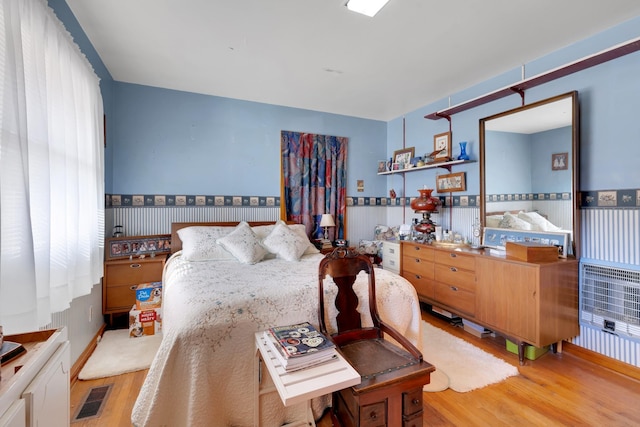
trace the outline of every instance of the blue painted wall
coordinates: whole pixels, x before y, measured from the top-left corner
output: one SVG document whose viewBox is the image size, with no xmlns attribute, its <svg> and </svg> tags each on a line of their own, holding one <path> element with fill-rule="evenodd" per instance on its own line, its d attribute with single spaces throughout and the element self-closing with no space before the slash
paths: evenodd
<svg viewBox="0 0 640 427">
<path fill-rule="evenodd" d="M 107 163 L 113 174 L 113 186 L 106 191 L 118 194 L 178 194 L 278 196 L 280 192 L 280 131 L 287 130 L 349 137 L 347 194 L 356 194 L 356 179 L 365 180 L 365 194 L 376 195 L 374 182 L 383 180 L 377 174 L 377 160 L 384 158 L 386 139 L 384 122 L 218 97 L 115 82 L 113 96 L 115 106 L 109 128 L 114 135 L 111 141 L 113 153 L 112 164 Z"/>
<path fill-rule="evenodd" d="M 392 187 L 401 196 L 415 196 L 419 187 L 435 185 L 435 176 L 446 172 L 444 168 L 384 177 L 376 176 L 377 161 L 389 158 L 396 149 L 414 146 L 418 155 L 433 151 L 433 135 L 450 130 L 447 120 L 424 120 L 425 115 L 519 81 L 522 68 L 516 67 L 490 79 L 385 123 L 350 117 L 114 82 L 111 78 L 63 0 L 48 1 L 93 64 L 101 78 L 107 118 L 106 192 L 127 194 L 218 193 L 241 195 L 279 195 L 279 130 L 294 130 L 350 137 L 347 193 L 351 196 L 385 196 Z M 636 118 L 640 107 L 640 54 L 637 52 L 529 90 L 525 93 L 527 103 L 575 90 L 579 91 L 581 114 L 581 190 L 640 188 L 640 170 L 636 165 L 640 154 L 640 121 Z M 526 78 L 640 36 L 640 16 L 607 31 L 525 64 Z M 520 96 L 514 95 L 452 116 L 453 155 L 459 154 L 458 141 L 468 141 L 468 151 L 472 159 L 478 159 L 478 119 L 520 106 Z M 479 194 L 479 163 L 471 163 L 455 169 L 467 172 L 467 194 Z M 356 181 L 362 179 L 365 183 L 364 192 L 357 193 Z"/>
</svg>

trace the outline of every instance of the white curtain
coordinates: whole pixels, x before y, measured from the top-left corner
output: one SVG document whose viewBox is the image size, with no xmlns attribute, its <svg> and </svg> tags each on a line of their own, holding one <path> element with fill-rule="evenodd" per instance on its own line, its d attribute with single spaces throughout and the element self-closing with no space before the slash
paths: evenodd
<svg viewBox="0 0 640 427">
<path fill-rule="evenodd" d="M 99 283 L 102 273 L 104 226 L 103 108 L 98 79 L 89 63 L 44 0 L 0 0 L 0 209 L 0 323 L 7 334 L 37 329 L 51 321 L 51 314 L 68 309 L 73 298 L 90 293 L 93 285 Z"/>
</svg>

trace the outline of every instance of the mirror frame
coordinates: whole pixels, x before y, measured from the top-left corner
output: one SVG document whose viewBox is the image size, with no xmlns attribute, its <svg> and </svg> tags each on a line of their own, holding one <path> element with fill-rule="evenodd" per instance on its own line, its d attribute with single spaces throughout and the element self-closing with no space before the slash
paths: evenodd
<svg viewBox="0 0 640 427">
<path fill-rule="evenodd" d="M 486 122 L 491 120 L 525 111 L 567 98 L 571 98 L 572 108 L 572 151 L 571 156 L 572 174 L 572 194 L 573 210 L 572 247 L 573 253 L 572 257 L 580 258 L 580 195 L 579 190 L 580 142 L 579 103 L 577 90 L 559 95 L 483 118 L 479 120 L 480 162 L 480 221 L 483 228 L 486 226 L 486 197 L 485 162 L 486 158 L 485 145 L 485 132 Z"/>
</svg>

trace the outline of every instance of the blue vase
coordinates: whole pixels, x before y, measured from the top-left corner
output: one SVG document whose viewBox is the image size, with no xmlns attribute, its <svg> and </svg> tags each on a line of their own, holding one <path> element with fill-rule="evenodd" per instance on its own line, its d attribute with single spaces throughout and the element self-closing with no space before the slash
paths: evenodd
<svg viewBox="0 0 640 427">
<path fill-rule="evenodd" d="M 466 152 L 466 148 L 467 142 L 465 141 L 459 143 L 461 151 L 460 154 L 457 159 L 460 160 L 469 160 L 469 157 Z"/>
</svg>

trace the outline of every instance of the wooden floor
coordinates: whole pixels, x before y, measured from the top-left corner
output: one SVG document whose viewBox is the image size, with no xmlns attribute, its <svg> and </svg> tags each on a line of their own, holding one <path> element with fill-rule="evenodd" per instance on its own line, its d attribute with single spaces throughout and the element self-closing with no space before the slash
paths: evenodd
<svg viewBox="0 0 640 427">
<path fill-rule="evenodd" d="M 434 393 L 426 393 L 424 397 L 424 426 L 512 426 L 516 425 L 537 426 L 640 426 L 640 381 L 621 375 L 566 352 L 561 354 L 548 353 L 519 367 L 520 375 L 481 389 L 465 393 L 458 393 L 451 390 Z M 130 417 L 133 404 L 146 374 L 146 370 L 105 379 L 90 381 L 78 381 L 71 389 L 71 412 L 73 416 L 90 388 L 106 384 L 114 384 L 105 406 L 99 418 L 72 423 L 72 427 L 99 426 L 131 426 Z M 422 314 L 425 320 L 517 366 L 517 355 L 506 352 L 504 338 L 477 338 L 442 320 L 427 314 Z M 318 427 L 331 427 L 330 417 L 326 416 L 319 422 Z"/>
</svg>

